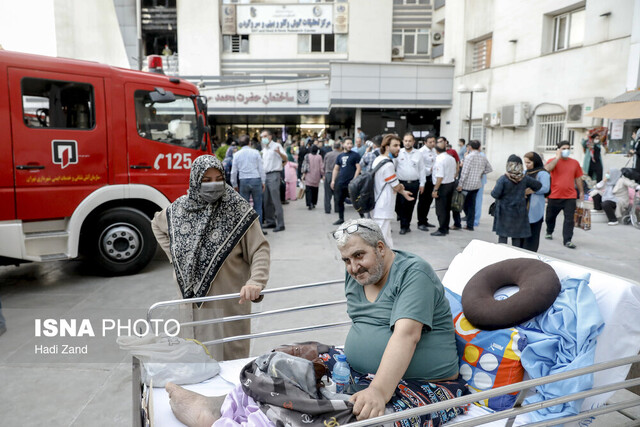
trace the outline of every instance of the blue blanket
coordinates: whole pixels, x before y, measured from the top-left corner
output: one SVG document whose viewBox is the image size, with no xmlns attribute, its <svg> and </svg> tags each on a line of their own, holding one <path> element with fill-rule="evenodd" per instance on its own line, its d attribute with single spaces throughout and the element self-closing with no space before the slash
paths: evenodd
<svg viewBox="0 0 640 427">
<path fill-rule="evenodd" d="M 594 294 L 588 286 L 590 274 L 574 278 L 561 279 L 562 289 L 553 305 L 544 313 L 518 327 L 520 334 L 526 336 L 528 344 L 522 352 L 521 361 L 526 371 L 532 379 L 592 365 L 594 361 L 596 340 L 604 325 Z M 526 398 L 524 404 L 529 404 L 567 395 L 567 394 L 590 389 L 593 384 L 593 375 L 590 374 L 536 387 L 536 394 Z M 531 413 L 532 419 L 536 421 L 546 420 L 578 414 L 582 404 L 581 400 L 538 410 Z"/>
</svg>

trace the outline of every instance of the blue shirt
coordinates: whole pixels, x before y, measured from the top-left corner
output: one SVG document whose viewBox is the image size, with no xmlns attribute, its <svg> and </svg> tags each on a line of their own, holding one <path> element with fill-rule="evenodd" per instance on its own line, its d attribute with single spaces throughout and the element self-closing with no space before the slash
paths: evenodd
<svg viewBox="0 0 640 427">
<path fill-rule="evenodd" d="M 234 188 L 238 186 L 238 179 L 243 179 L 260 178 L 263 184 L 266 182 L 266 177 L 263 166 L 263 161 L 259 152 L 255 149 L 249 146 L 245 146 L 234 154 L 231 172 L 231 184 Z"/>
<path fill-rule="evenodd" d="M 356 166 L 360 160 L 360 156 L 357 152 L 351 151 L 350 152 L 346 152 L 339 155 L 336 160 L 336 165 L 340 166 L 339 174 L 336 180 L 337 185 L 344 187 L 352 180 L 355 174 L 356 170 Z"/>
<path fill-rule="evenodd" d="M 549 192 L 550 188 L 550 174 L 546 171 L 542 170 L 537 173 L 536 178 L 543 186 L 535 193 L 530 196 L 528 217 L 530 223 L 534 223 L 540 221 L 544 215 L 545 205 L 545 193 Z"/>
</svg>

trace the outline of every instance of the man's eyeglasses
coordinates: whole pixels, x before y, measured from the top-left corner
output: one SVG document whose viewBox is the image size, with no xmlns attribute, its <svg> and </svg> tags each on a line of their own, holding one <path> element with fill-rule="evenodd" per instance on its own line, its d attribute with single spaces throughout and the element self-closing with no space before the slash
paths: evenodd
<svg viewBox="0 0 640 427">
<path fill-rule="evenodd" d="M 357 231 L 358 231 L 359 228 L 363 228 L 372 231 L 376 231 L 371 228 L 361 224 L 352 224 L 347 227 L 342 229 L 336 230 L 333 234 L 334 239 L 338 239 L 344 234 L 351 234 Z"/>
</svg>

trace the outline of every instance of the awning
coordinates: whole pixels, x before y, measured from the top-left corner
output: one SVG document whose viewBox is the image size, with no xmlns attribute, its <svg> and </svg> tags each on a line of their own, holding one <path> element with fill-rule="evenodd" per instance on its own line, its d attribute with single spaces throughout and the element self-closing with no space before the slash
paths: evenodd
<svg viewBox="0 0 640 427">
<path fill-rule="evenodd" d="M 592 117 L 612 119 L 636 119 L 640 118 L 640 90 L 636 90 L 634 91 L 627 92 L 613 99 L 610 103 L 591 112 L 585 115 Z"/>
</svg>

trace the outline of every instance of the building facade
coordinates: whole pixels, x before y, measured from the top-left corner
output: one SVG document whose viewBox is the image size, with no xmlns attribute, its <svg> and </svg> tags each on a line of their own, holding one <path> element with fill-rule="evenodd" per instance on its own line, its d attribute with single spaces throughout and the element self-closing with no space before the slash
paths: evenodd
<svg viewBox="0 0 640 427">
<path fill-rule="evenodd" d="M 610 128 L 609 150 L 612 154 L 628 151 L 631 132 L 640 126 L 638 119 L 618 122 L 587 117 L 587 113 L 620 94 L 640 87 L 640 0 L 601 1 L 547 0 L 533 2 L 502 0 L 449 1 L 435 2 L 433 25 L 444 33 L 443 55 L 433 59 L 437 63 L 455 64 L 453 108 L 443 110 L 440 131 L 443 135 L 468 138 L 470 123 L 472 138 L 483 140 L 489 157 L 499 171 L 509 155 L 515 153 L 520 155 L 533 150 L 550 156 L 559 140 L 570 140 L 574 145 L 574 156 L 582 161 L 583 151 L 579 144 L 589 128 L 603 125 Z M 623 165 L 627 161 L 620 155 L 611 154 L 605 158 L 605 167 Z"/>
<path fill-rule="evenodd" d="M 602 125 L 611 128 L 610 152 L 624 152 L 637 121 L 618 122 L 589 118 L 586 114 L 614 97 L 640 86 L 640 0 L 544 0 L 535 2 L 506 0 L 99 0 L 32 0 L 30 2 L 0 2 L 0 42 L 5 49 L 91 60 L 129 68 L 145 68 L 148 54 L 162 55 L 167 74 L 176 74 L 197 84 L 209 100 L 210 122 L 219 139 L 268 127 L 282 130 L 282 135 L 328 131 L 332 136 L 351 135 L 358 126 L 371 136 L 383 132 L 412 132 L 420 138 L 430 133 L 442 134 L 452 141 L 462 138 L 480 139 L 498 175 L 508 155 L 535 150 L 549 155 L 558 140 L 567 139 L 575 144 L 574 157 L 583 156 L 578 144 L 590 128 Z"/>
</svg>

